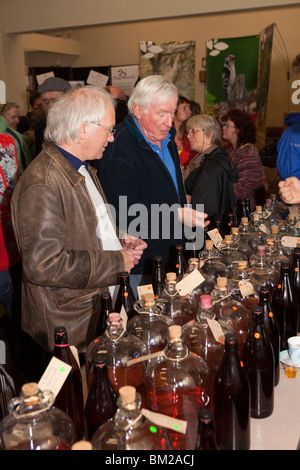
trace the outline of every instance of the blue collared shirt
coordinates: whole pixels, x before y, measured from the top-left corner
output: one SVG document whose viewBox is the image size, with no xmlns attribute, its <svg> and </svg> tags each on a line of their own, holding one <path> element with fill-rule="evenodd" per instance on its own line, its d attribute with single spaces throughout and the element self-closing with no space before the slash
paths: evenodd
<svg viewBox="0 0 300 470">
<path fill-rule="evenodd" d="M 87 170 L 88 168 L 88 164 L 85 160 L 84 162 L 79 159 L 67 151 L 56 145 L 57 148 L 62 154 L 77 171 L 78 171 L 81 166 L 84 165 Z"/>
<path fill-rule="evenodd" d="M 168 133 L 167 137 L 163 140 L 161 142 L 161 148 L 157 145 L 150 142 L 145 136 L 137 122 L 135 118 L 133 117 L 135 123 L 139 130 L 142 134 L 145 140 L 150 146 L 154 152 L 156 152 L 163 162 L 167 168 L 174 182 L 176 188 L 178 193 L 178 188 L 176 172 L 175 165 L 172 157 L 168 148 L 168 144 L 171 138 L 170 133 Z"/>
</svg>

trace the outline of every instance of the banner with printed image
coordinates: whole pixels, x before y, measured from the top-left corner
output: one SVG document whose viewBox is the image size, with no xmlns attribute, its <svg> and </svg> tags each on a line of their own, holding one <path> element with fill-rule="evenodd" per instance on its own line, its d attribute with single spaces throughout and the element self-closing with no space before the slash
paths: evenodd
<svg viewBox="0 0 300 470">
<path fill-rule="evenodd" d="M 172 81 L 176 86 L 180 95 L 184 96 L 190 100 L 194 100 L 195 96 L 195 41 L 166 42 L 160 43 L 156 43 L 152 41 L 140 41 L 140 75 L 141 79 L 151 75 L 163 75 Z"/>
</svg>

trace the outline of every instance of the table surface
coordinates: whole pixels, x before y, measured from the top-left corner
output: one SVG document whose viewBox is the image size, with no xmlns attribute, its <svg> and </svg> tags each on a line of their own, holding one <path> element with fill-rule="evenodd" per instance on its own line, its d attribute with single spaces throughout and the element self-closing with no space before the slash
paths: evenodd
<svg viewBox="0 0 300 470">
<path fill-rule="evenodd" d="M 263 419 L 257 419 L 251 418 L 251 450 L 296 450 L 300 437 L 300 368 L 298 368 L 296 378 L 286 378 L 285 371 L 283 364 L 281 364 L 280 373 L 280 379 L 278 384 L 275 388 L 274 399 L 274 410 L 271 416 Z"/>
</svg>

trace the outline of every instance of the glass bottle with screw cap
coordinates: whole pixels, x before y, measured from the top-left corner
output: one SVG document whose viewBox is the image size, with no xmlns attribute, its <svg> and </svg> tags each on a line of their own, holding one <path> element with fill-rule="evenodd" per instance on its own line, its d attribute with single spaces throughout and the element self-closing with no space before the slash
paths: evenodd
<svg viewBox="0 0 300 470">
<path fill-rule="evenodd" d="M 216 439 L 219 450 L 250 450 L 250 390 L 249 381 L 246 372 L 242 366 L 238 352 L 238 343 L 235 333 L 227 333 L 225 337 L 225 348 L 223 358 L 217 373 L 215 382 L 214 391 L 213 403 L 215 419 Z"/>
<path fill-rule="evenodd" d="M 167 431 L 163 428 L 155 424 L 147 418 L 141 412 L 141 399 L 133 386 L 125 386 L 120 388 L 117 402 L 118 408 L 113 418 L 102 425 L 95 433 L 91 441 L 95 450 L 172 450 L 172 445 Z"/>
<path fill-rule="evenodd" d="M 268 417 L 273 413 L 274 407 L 275 368 L 274 353 L 271 343 L 265 331 L 264 322 L 264 315 L 262 306 L 256 306 L 253 310 L 251 329 L 246 340 L 241 358 L 249 380 L 251 401 L 251 417 L 260 419 Z"/>
<path fill-rule="evenodd" d="M 55 344 L 53 352 L 53 356 L 70 365 L 72 368 L 69 374 L 55 399 L 55 406 L 56 406 L 66 412 L 72 419 L 76 428 L 77 436 L 77 440 L 83 439 L 85 431 L 84 408 L 83 389 L 82 378 L 80 368 L 71 350 L 68 339 L 66 328 L 62 326 L 63 327 L 56 327 L 54 338 Z"/>
<path fill-rule="evenodd" d="M 5 450 L 70 450 L 76 439 L 76 432 L 74 424 L 70 417 L 63 411 L 54 406 L 55 397 L 53 393 L 47 390 L 41 391 L 36 383 L 28 383 L 23 385 L 19 397 L 13 398 L 9 403 L 9 414 L 2 421 L 0 425 L 0 449 Z"/>
</svg>

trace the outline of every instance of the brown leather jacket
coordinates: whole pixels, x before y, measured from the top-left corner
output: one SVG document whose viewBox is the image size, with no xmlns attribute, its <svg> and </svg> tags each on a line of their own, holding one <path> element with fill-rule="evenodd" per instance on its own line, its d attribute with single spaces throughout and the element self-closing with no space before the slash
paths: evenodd
<svg viewBox="0 0 300 470">
<path fill-rule="evenodd" d="M 30 165 L 17 183 L 12 200 L 12 220 L 17 243 L 22 257 L 23 269 L 22 326 L 44 350 L 52 351 L 54 346 L 54 330 L 56 326 L 66 326 L 68 334 L 69 342 L 83 352 L 93 338 L 95 325 L 101 304 L 100 293 L 104 290 L 117 283 L 118 273 L 124 270 L 123 255 L 117 251 L 103 251 L 101 242 L 96 233 L 97 220 L 95 210 L 86 187 L 84 178 L 67 160 L 52 143 L 45 143 L 42 151 Z M 89 166 L 89 171 L 95 183 L 105 200 L 99 181 L 93 168 Z"/>
</svg>

